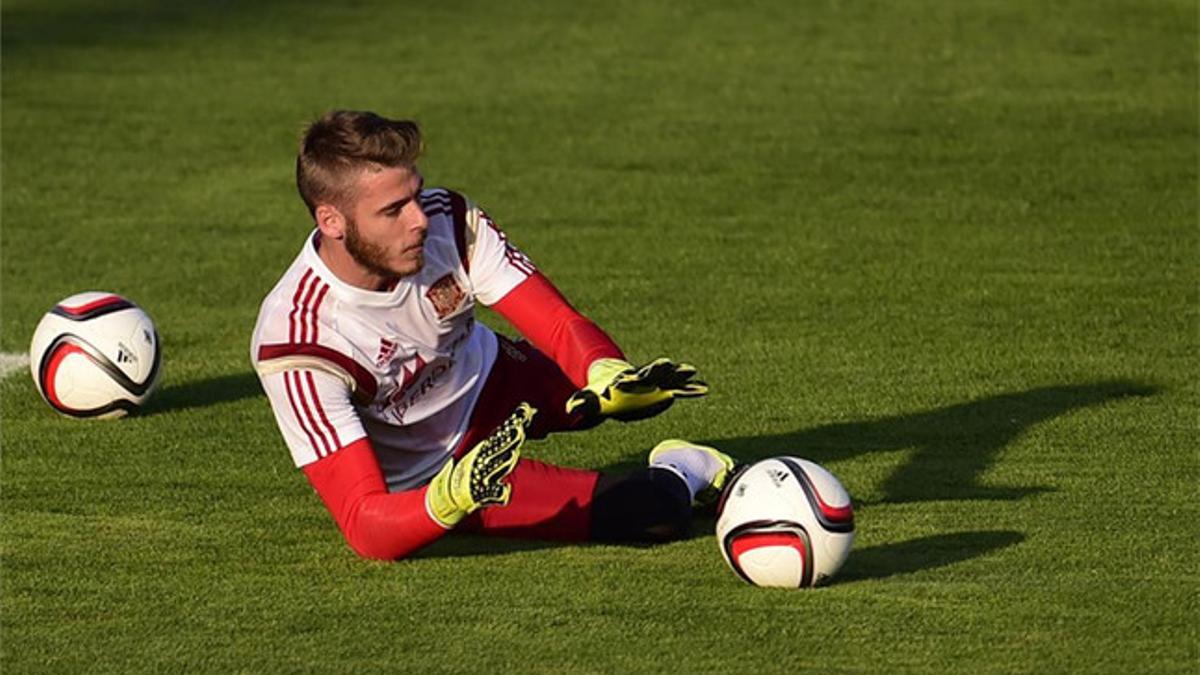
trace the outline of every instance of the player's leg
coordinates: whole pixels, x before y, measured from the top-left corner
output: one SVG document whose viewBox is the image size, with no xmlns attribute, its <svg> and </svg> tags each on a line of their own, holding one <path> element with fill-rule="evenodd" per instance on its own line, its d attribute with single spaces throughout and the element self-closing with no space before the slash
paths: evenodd
<svg viewBox="0 0 1200 675">
<path fill-rule="evenodd" d="M 593 494 L 589 531 L 591 540 L 602 542 L 662 542 L 685 538 L 691 534 L 692 500 L 686 483 L 670 471 L 655 467 L 648 467 L 623 475 L 602 475 Z"/>
<path fill-rule="evenodd" d="M 659 468 L 648 468 L 618 476 L 556 466 L 523 458 L 508 479 L 512 489 L 510 502 L 505 506 L 480 510 L 462 522 L 459 529 L 491 536 L 564 541 L 649 542 L 667 541 L 684 537 L 690 533 L 691 497 L 686 485 L 675 473 Z"/>
<path fill-rule="evenodd" d="M 507 506 L 481 510 L 463 522 L 463 529 L 489 535 L 550 540 L 624 542 L 659 542 L 689 536 L 693 505 L 700 494 L 715 493 L 727 479 L 733 461 L 714 449 L 673 440 L 657 447 L 650 466 L 622 475 L 602 474 L 591 471 L 565 468 L 523 458 L 508 479 L 513 491 Z M 713 453 L 725 460 L 714 462 Z"/>
<path fill-rule="evenodd" d="M 489 434 L 494 427 L 504 420 L 518 403 L 527 402 L 539 410 L 526 434 L 528 438 L 539 439 L 553 432 L 586 429 L 596 423 L 585 423 L 582 415 L 565 413 L 565 401 L 577 390 L 574 385 L 551 359 L 525 341 L 512 341 L 498 335 L 499 346 L 497 356 L 487 380 L 473 411 L 464 445 L 468 448 Z"/>
<path fill-rule="evenodd" d="M 522 457 L 507 481 L 513 487 L 508 505 L 480 510 L 470 516 L 459 525 L 460 530 L 495 536 L 531 539 L 570 541 L 589 540 L 592 496 L 600 475 L 595 472 L 561 467 Z"/>
<path fill-rule="evenodd" d="M 714 448 L 673 439 L 661 443 L 651 451 L 647 469 L 618 477 L 602 476 L 593 495 L 591 531 L 593 539 L 601 541 L 645 541 L 668 540 L 687 536 L 690 529 L 692 505 L 714 503 L 735 469 L 735 460 Z"/>
</svg>

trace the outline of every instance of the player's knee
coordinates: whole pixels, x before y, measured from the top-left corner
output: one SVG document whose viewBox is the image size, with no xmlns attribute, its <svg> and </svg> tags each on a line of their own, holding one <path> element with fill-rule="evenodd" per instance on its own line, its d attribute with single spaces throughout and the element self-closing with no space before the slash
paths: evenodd
<svg viewBox="0 0 1200 675">
<path fill-rule="evenodd" d="M 646 527 L 641 531 L 640 535 L 633 538 L 634 540 L 650 542 L 668 542 L 687 538 L 691 533 L 691 518 L 681 518 L 674 514 L 667 514 L 667 517 L 660 517 L 657 522 Z"/>
<path fill-rule="evenodd" d="M 691 517 L 690 496 L 685 485 L 674 475 L 658 469 L 645 469 L 625 476 L 617 477 L 603 476 L 597 486 L 592 505 L 592 539 L 599 541 L 624 542 L 663 542 L 685 538 L 691 534 Z"/>
</svg>

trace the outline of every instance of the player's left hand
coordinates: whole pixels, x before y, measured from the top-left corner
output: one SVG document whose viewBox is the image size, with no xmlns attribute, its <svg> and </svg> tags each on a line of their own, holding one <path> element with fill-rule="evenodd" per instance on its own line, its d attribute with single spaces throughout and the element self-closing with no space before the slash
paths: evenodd
<svg viewBox="0 0 1200 675">
<path fill-rule="evenodd" d="M 448 461 L 432 479 L 426 494 L 427 512 L 444 527 L 451 528 L 468 515 L 481 508 L 508 505 L 513 487 L 504 482 L 516 467 L 520 457 L 520 449 L 526 438 L 526 432 L 537 410 L 526 403 L 521 403 L 505 421 L 488 437 L 477 444 L 460 459 Z"/>
<path fill-rule="evenodd" d="M 588 384 L 573 394 L 566 402 L 566 412 L 582 414 L 586 419 L 611 418 L 623 421 L 633 421 L 657 415 L 671 406 L 676 398 L 691 398 L 703 396 L 709 391 L 706 383 L 693 379 L 698 374 L 694 366 L 674 362 L 666 358 L 659 358 L 641 367 L 635 367 L 623 360 L 607 358 L 595 361 L 588 369 Z"/>
</svg>

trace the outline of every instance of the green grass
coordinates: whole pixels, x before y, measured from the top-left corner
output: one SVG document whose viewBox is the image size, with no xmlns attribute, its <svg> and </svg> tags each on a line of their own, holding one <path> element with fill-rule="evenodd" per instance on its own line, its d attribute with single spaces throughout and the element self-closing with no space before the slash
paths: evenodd
<svg viewBox="0 0 1200 675">
<path fill-rule="evenodd" d="M 2 10 L 2 351 L 24 351 L 39 316 L 62 296 L 98 288 L 128 294 L 155 316 L 165 347 L 164 382 L 147 415 L 117 423 L 81 423 L 56 417 L 23 374 L 2 381 L 0 666 L 7 672 L 73 671 L 848 672 L 1193 672 L 1197 663 L 1198 406 L 1197 7 L 1185 1 L 989 1 L 486 3 L 171 3 L 8 0 Z M 387 565 L 356 560 L 290 460 L 248 365 L 248 342 L 259 302 L 297 250 L 308 225 L 291 180 L 297 129 L 327 107 L 357 107 L 422 120 L 428 140 L 425 176 L 478 199 L 569 296 L 639 360 L 667 354 L 699 365 L 714 393 L 650 421 L 550 439 L 527 451 L 561 464 L 616 469 L 637 465 L 657 439 L 677 435 L 714 442 L 748 459 L 785 452 L 830 466 L 856 497 L 859 537 L 838 584 L 806 593 L 746 587 L 722 563 L 706 520 L 693 539 L 658 547 L 563 546 L 450 537 L 416 559 Z"/>
</svg>

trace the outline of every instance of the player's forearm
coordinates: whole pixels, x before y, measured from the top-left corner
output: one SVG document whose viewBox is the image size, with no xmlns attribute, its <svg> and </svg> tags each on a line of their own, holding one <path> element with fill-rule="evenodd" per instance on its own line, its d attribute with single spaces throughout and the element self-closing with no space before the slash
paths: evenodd
<svg viewBox="0 0 1200 675">
<path fill-rule="evenodd" d="M 578 386 L 582 386 L 587 383 L 588 367 L 595 361 L 602 358 L 624 358 L 620 348 L 594 323 L 576 312 L 575 316 L 565 318 L 556 323 L 552 337 L 543 340 L 544 344 L 526 335 L 537 348 L 550 356 L 560 367 L 572 382 Z"/>
<path fill-rule="evenodd" d="M 587 371 L 590 364 L 600 358 L 624 358 L 620 349 L 612 339 L 594 323 L 575 310 L 547 278 L 536 272 L 492 306 L 538 349 L 549 356 L 577 386 L 587 384 Z"/>
<path fill-rule="evenodd" d="M 403 558 L 423 548 L 440 538 L 447 530 L 434 522 L 427 513 L 425 507 L 425 487 L 418 490 L 398 493 L 372 494 L 361 499 L 354 507 L 351 515 L 341 527 L 343 534 L 351 547 L 360 557 L 383 560 L 393 560 Z"/>
<path fill-rule="evenodd" d="M 430 517 L 425 506 L 425 488 L 395 493 L 388 493 L 369 441 L 360 439 L 330 456 L 304 467 L 304 473 L 329 510 L 347 542 L 358 555 L 367 558 L 391 560 L 407 556 L 441 537 L 447 530 Z"/>
</svg>

